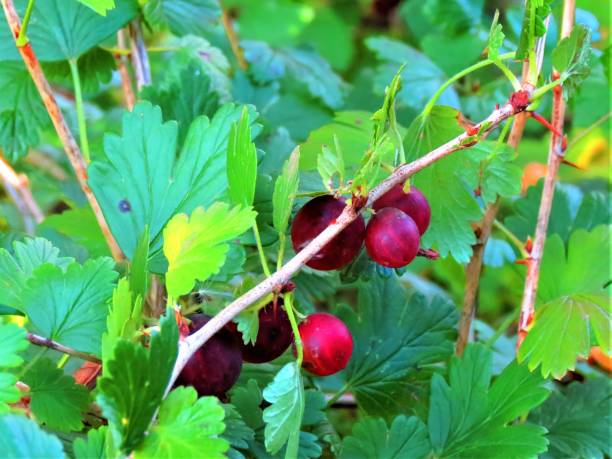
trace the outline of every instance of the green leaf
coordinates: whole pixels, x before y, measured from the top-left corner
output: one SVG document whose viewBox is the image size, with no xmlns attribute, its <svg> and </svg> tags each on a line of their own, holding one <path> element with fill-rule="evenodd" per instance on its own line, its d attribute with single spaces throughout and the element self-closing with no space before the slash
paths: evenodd
<svg viewBox="0 0 612 459">
<path fill-rule="evenodd" d="M 159 419 L 135 453 L 135 458 L 168 458 L 191 457 L 205 457 L 209 459 L 224 458 L 229 446 L 228 441 L 220 437 L 225 428 L 223 420 L 225 415 L 223 408 L 216 397 L 203 397 L 198 399 L 196 391 L 191 387 L 178 387 L 172 391 L 162 403 L 159 414 Z"/>
<path fill-rule="evenodd" d="M 68 60 L 79 56 L 100 43 L 106 38 L 113 35 L 118 30 L 134 18 L 137 12 L 137 3 L 130 1 L 122 1 L 104 17 L 98 14 L 88 7 L 76 1 L 54 0 L 35 2 L 27 32 L 27 36 L 36 52 L 37 58 L 42 62 Z M 0 24 L 0 60 L 6 60 L 19 61 L 20 57 L 15 46 L 15 41 L 6 23 Z M 27 0 L 16 0 L 15 5 L 20 17 L 23 17 Z M 105 0 L 94 0 L 98 2 Z"/>
<path fill-rule="evenodd" d="M 322 150 L 317 159 L 317 169 L 322 180 L 324 186 L 328 191 L 333 192 L 336 187 L 335 185 L 334 176 L 338 177 L 337 183 L 342 186 L 344 179 L 344 164 L 341 150 L 336 147 L 334 151 L 326 146 L 323 146 Z"/>
<path fill-rule="evenodd" d="M 18 309 L 23 311 L 23 293 L 27 282 L 32 276 L 35 269 L 46 263 L 53 264 L 63 268 L 67 266 L 72 260 L 68 258 L 60 257 L 58 249 L 45 239 L 41 238 L 32 239 L 28 238 L 21 242 L 17 241 L 13 242 L 13 255 L 4 249 L 0 248 L 0 304 Z"/>
<path fill-rule="evenodd" d="M 25 417 L 14 414 L 0 415 L 0 450 L 5 457 L 24 459 L 64 459 L 66 456 L 64 452 L 62 444 L 58 438 L 45 432 L 33 421 Z"/>
<path fill-rule="evenodd" d="M 142 345 L 121 340 L 115 345 L 114 359 L 109 362 L 102 378 L 98 380 L 99 393 L 96 400 L 116 437 L 120 449 L 127 455 L 141 443 L 160 404 L 171 374 L 178 352 L 178 329 L 173 312 L 169 310 L 160 322 L 161 330 L 151 338 L 150 346 L 147 350 Z"/>
<path fill-rule="evenodd" d="M 27 314 L 30 321 L 29 328 L 35 333 L 83 352 L 100 355 L 101 335 L 105 328 L 105 321 L 108 310 L 106 302 L 110 298 L 117 273 L 113 270 L 114 262 L 108 258 L 89 259 L 83 266 L 73 261 L 64 271 L 55 265 L 45 264 L 35 270 L 23 294 L 23 311 Z"/>
<path fill-rule="evenodd" d="M 444 360 L 452 353 L 457 315 L 453 305 L 438 297 L 428 301 L 419 294 L 408 295 L 395 276 L 384 279 L 376 274 L 373 279 L 360 285 L 357 312 L 345 306 L 339 313 L 351 331 L 354 341 L 354 350 L 343 376 L 348 387 L 355 395 L 360 408 L 369 414 L 386 415 L 401 412 L 408 402 L 411 390 L 411 377 L 418 366 Z"/>
<path fill-rule="evenodd" d="M 382 94 L 385 87 L 397 72 L 401 65 L 406 64 L 401 74 L 402 88 L 398 95 L 398 105 L 405 106 L 419 110 L 423 108 L 431 97 L 447 79 L 443 72 L 430 59 L 413 48 L 401 42 L 384 37 L 372 37 L 365 40 L 366 46 L 375 53 L 380 62 L 376 70 L 375 83 L 375 90 Z M 438 102 L 441 104 L 459 107 L 460 103 L 456 91 L 451 87 L 443 92 Z"/>
<path fill-rule="evenodd" d="M 449 253 L 459 262 L 467 262 L 471 256 L 475 238 L 471 223 L 482 218 L 482 212 L 476 200 L 465 183 L 475 188 L 480 186 L 484 200 L 492 203 L 498 193 L 509 197 L 516 192 L 520 170 L 515 166 L 510 165 L 511 152 L 504 147 L 495 152 L 493 143 L 485 142 L 467 150 L 457 152 L 440 160 L 416 174 L 411 182 L 427 196 L 432 210 L 432 218 L 429 230 L 421 237 L 421 245 L 428 247 L 435 246 L 443 257 Z M 457 122 L 458 111 L 449 107 L 435 105 L 428 116 L 421 115 L 413 121 L 405 138 L 406 155 L 409 162 L 415 160 L 460 134 L 462 130 Z M 481 176 L 480 172 L 482 160 L 485 167 Z"/>
<path fill-rule="evenodd" d="M 146 298 L 148 292 L 149 282 L 149 249 L 150 243 L 149 230 L 146 226 L 137 244 L 132 262 L 129 267 L 128 272 L 128 277 L 130 288 L 136 298 L 140 297 L 142 299 Z"/>
<path fill-rule="evenodd" d="M 499 56 L 499 51 L 503 44 L 505 36 L 502 25 L 498 23 L 499 12 L 497 9 L 491 27 L 488 40 L 488 44 L 487 48 L 488 52 L 488 58 L 492 60 L 497 60 Z"/>
<path fill-rule="evenodd" d="M 415 417 L 407 417 L 402 415 L 394 418 L 389 428 L 383 419 L 367 417 L 362 419 L 353 426 L 352 435 L 344 438 L 340 458 L 345 459 L 370 458 L 386 459 L 425 458 L 431 450 L 426 428 L 422 421 Z"/>
<path fill-rule="evenodd" d="M 41 229 L 52 229 L 63 235 L 68 237 L 78 244 L 84 246 L 92 257 L 109 256 L 110 254 L 108 246 L 94 213 L 89 206 L 85 207 L 66 210 L 60 214 L 48 215 L 40 226 Z"/>
<path fill-rule="evenodd" d="M 518 47 L 516 53 L 516 59 L 523 59 L 528 58 L 530 51 L 534 49 L 535 41 L 537 37 L 541 37 L 546 33 L 545 18 L 550 14 L 551 10 L 550 5 L 553 0 L 527 0 L 525 3 L 525 13 L 521 29 Z"/>
<path fill-rule="evenodd" d="M 175 122 L 163 123 L 160 109 L 142 101 L 123 116 L 123 137 L 111 135 L 105 137 L 106 158 L 93 161 L 89 168 L 89 181 L 112 231 L 126 256 L 132 260 L 140 236 L 144 232 L 145 225 L 149 227 L 151 244 L 150 251 L 151 262 L 150 269 L 154 272 L 164 272 L 165 262 L 161 253 L 162 243 L 162 230 L 173 215 L 183 212 L 189 213 L 199 206 L 208 206 L 224 196 L 227 189 L 226 160 L 227 139 L 231 124 L 239 119 L 241 111 L 231 103 L 220 108 L 211 120 L 204 116 L 197 118 L 191 125 L 178 160 L 176 158 L 176 146 L 177 127 Z"/>
<path fill-rule="evenodd" d="M 560 78 L 564 81 L 563 85 L 565 90 L 569 90 L 568 97 L 575 92 L 590 73 L 591 69 L 589 64 L 589 60 L 592 53 L 590 39 L 590 31 L 584 26 L 580 25 L 576 25 L 573 29 L 570 36 L 562 39 L 552 53 L 552 62 L 555 69 L 561 74 Z"/>
<path fill-rule="evenodd" d="M 301 373 L 294 361 L 285 365 L 278 373 L 272 382 L 264 389 L 263 394 L 264 399 L 271 404 L 263 412 L 263 419 L 266 424 L 265 431 L 265 444 L 268 451 L 275 455 L 286 443 L 287 447 L 285 458 L 291 458 L 297 455 L 300 437 L 300 430 L 304 409 L 304 391 Z"/>
<path fill-rule="evenodd" d="M 106 332 L 102 335 L 101 342 L 101 354 L 104 366 L 113 358 L 115 345 L 121 340 L 133 341 L 136 333 L 140 326 L 142 321 L 142 297 L 133 298 L 128 280 L 123 277 L 118 283 L 113 293 L 110 309 L 106 321 Z"/>
<path fill-rule="evenodd" d="M 73 443 L 74 454 L 76 459 L 105 459 L 106 436 L 108 431 L 108 427 L 104 425 L 96 429 L 90 429 L 87 433 L 87 438 L 76 438 Z"/>
<path fill-rule="evenodd" d="M 15 368 L 20 366 L 25 361 L 18 353 L 27 349 L 29 345 L 24 329 L 14 324 L 6 323 L 0 317 L 0 343 L 2 343 L 0 350 L 0 414 L 9 411 L 8 403 L 15 403 L 20 399 L 21 393 L 16 386 L 17 378 L 14 374 L 1 371 L 4 368 Z"/>
<path fill-rule="evenodd" d="M 222 437 L 230 443 L 231 447 L 227 454 L 231 456 L 231 451 L 236 448 L 245 449 L 249 448 L 249 442 L 254 441 L 254 432 L 252 428 L 245 423 L 235 406 L 228 404 L 224 404 L 223 407 L 225 411 L 225 419 L 224 417 L 225 428 Z"/>
<path fill-rule="evenodd" d="M 342 106 L 346 93 L 346 85 L 340 77 L 333 71 L 328 62 L 315 51 L 307 48 L 272 48 L 267 43 L 254 41 L 244 40 L 241 44 L 246 59 L 250 65 L 249 70 L 258 82 L 265 83 L 284 78 L 290 78 L 304 84 L 311 95 L 322 100 L 328 108 L 337 109 Z"/>
<path fill-rule="evenodd" d="M 175 74 L 170 74 L 163 83 L 144 87 L 141 92 L 141 97 L 160 107 L 165 121 L 174 120 L 178 122 L 178 142 L 183 144 L 191 124 L 198 116 L 205 115 L 209 117 L 214 115 L 219 106 L 219 98 L 211 86 L 211 77 L 202 69 L 201 65 L 193 59 L 188 61 L 186 66 Z M 146 5 L 152 4 L 149 1 Z"/>
<path fill-rule="evenodd" d="M 279 234 L 284 234 L 287 229 L 289 219 L 293 208 L 293 204 L 299 187 L 299 172 L 300 150 L 297 146 L 284 164 L 281 175 L 277 179 L 275 183 L 272 199 L 273 203 L 273 223 L 275 228 Z"/>
<path fill-rule="evenodd" d="M 49 124 L 49 118 L 34 84 L 27 70 L 21 61 L 17 62 L 3 62 L 0 68 L 0 93 L 4 95 L 0 100 L 0 146 L 3 150 L 3 154 L 9 161 L 14 162 L 26 154 L 29 147 L 37 145 L 39 141 L 39 131 Z M 9 45 L 15 46 L 11 36 Z M 1 33 L 2 24 L 0 25 L 0 37 Z M 0 51 L 2 46 L 0 41 Z"/>
<path fill-rule="evenodd" d="M 243 342 L 246 345 L 250 343 L 254 344 L 256 342 L 259 329 L 259 310 L 256 308 L 247 308 L 234 318 L 234 321 L 237 325 L 237 330 L 241 333 Z"/>
<path fill-rule="evenodd" d="M 436 456 L 445 457 L 529 458 L 546 451 L 547 441 L 544 436 L 546 429 L 531 424 L 507 425 L 518 417 L 541 404 L 548 397 L 548 390 L 544 387 L 545 381 L 537 374 L 530 373 L 525 367 L 513 363 L 506 367 L 496 380 L 490 385 L 491 376 L 492 352 L 481 345 L 469 345 L 461 358 L 453 357 L 450 364 L 448 384 L 439 374 L 434 374 L 431 383 L 430 405 L 428 423 L 430 439 Z"/>
<path fill-rule="evenodd" d="M 150 0 L 144 3 L 143 10 L 144 16 L 147 22 L 154 26 L 167 26 L 173 34 L 180 36 L 192 34 L 195 35 L 205 35 L 220 20 L 221 10 L 218 0 Z"/>
<path fill-rule="evenodd" d="M 423 13 L 431 22 L 437 26 L 447 35 L 451 36 L 463 33 L 471 28 L 478 27 L 481 23 L 485 0 L 431 0 L 423 4 Z"/>
<path fill-rule="evenodd" d="M 87 411 L 90 400 L 89 393 L 86 387 L 75 383 L 73 376 L 65 375 L 63 370 L 58 368 L 52 360 L 46 358 L 37 361 L 23 376 L 23 382 L 29 385 L 30 407 L 38 422 L 44 424 L 50 428 L 65 432 L 80 431 L 83 427 L 82 416 Z"/>
<path fill-rule="evenodd" d="M 102 16 L 106 16 L 107 12 L 115 8 L 115 0 L 77 0 L 81 3 L 89 7 L 95 11 Z"/>
<path fill-rule="evenodd" d="M 229 134 L 227 156 L 228 194 L 233 204 L 239 205 L 247 207 L 253 205 L 257 173 L 257 154 L 255 146 L 251 139 L 249 116 L 248 109 L 244 107 L 239 121 L 231 126 Z"/>
<path fill-rule="evenodd" d="M 171 219 L 164 230 L 164 252 L 169 264 L 166 276 L 166 285 L 169 295 L 173 298 L 177 298 L 181 295 L 189 293 L 197 280 L 203 281 L 219 271 L 224 262 L 229 248 L 228 241 L 237 237 L 243 233 L 254 224 L 256 213 L 250 208 L 243 208 L 235 207 L 230 209 L 228 205 L 219 202 L 206 209 L 200 207 L 193 211 L 191 218 L 184 214 L 178 214 Z"/>
<path fill-rule="evenodd" d="M 612 455 L 612 449 L 609 439 L 609 430 L 612 420 L 609 404 L 612 397 L 612 386 L 609 379 L 605 378 L 589 379 L 583 383 L 572 383 L 560 393 L 555 393 L 537 410 L 530 414 L 529 420 L 545 427 L 548 431 L 547 435 L 550 445 L 547 457 L 560 458 L 574 457 L 595 458 L 601 458 Z"/>
<path fill-rule="evenodd" d="M 111 82 L 113 72 L 116 68 L 116 63 L 112 53 L 101 48 L 93 48 L 80 56 L 77 61 L 77 64 L 82 91 L 85 94 L 94 94 L 99 92 L 101 87 Z M 45 63 L 43 69 L 47 78 L 50 82 L 69 87 L 73 86 L 72 74 L 68 61 L 53 62 Z"/>
</svg>

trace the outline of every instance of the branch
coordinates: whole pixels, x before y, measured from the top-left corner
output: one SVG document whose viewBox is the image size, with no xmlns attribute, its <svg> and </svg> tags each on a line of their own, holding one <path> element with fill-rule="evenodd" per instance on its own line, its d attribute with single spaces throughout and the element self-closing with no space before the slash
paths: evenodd
<svg viewBox="0 0 612 459">
<path fill-rule="evenodd" d="M 233 27 L 231 19 L 229 15 L 225 9 L 222 9 L 222 14 L 221 18 L 224 29 L 229 42 L 233 53 L 237 60 L 238 64 L 241 69 L 246 71 L 248 67 L 248 63 L 245 58 L 243 50 L 240 46 L 238 37 Z"/>
<path fill-rule="evenodd" d="M 409 177 L 437 161 L 457 151 L 467 149 L 486 137 L 503 121 L 522 111 L 526 106 L 516 106 L 509 103 L 491 113 L 488 118 L 475 126 L 477 130 L 484 126 L 479 138 L 475 140 L 465 132 L 442 145 L 413 162 L 400 166 L 386 179 L 370 191 L 366 204 L 362 208 L 357 209 L 351 205 L 346 206 L 340 216 L 291 259 L 280 269 L 224 308 L 200 329 L 180 343 L 179 352 L 172 376 L 167 388 L 167 393 L 189 359 L 205 342 L 243 310 L 263 297 L 283 285 L 309 260 L 345 228 L 356 219 L 362 209 L 370 206 L 384 194 L 396 185 L 403 182 Z"/>
<path fill-rule="evenodd" d="M 108 226 L 98 202 L 87 182 L 87 174 L 86 165 L 80 150 L 73 136 L 68 127 L 38 60 L 30 43 L 16 47 L 23 59 L 27 69 L 36 86 L 72 166 L 81 187 L 86 196 L 100 226 L 114 259 L 118 261 L 122 259 L 123 255 Z M 21 25 L 12 0 L 1 0 L 7 21 L 14 38 L 19 36 Z"/>
<path fill-rule="evenodd" d="M 42 337 L 31 333 L 27 333 L 27 338 L 29 342 L 35 345 L 49 348 L 84 360 L 98 364 L 102 363 L 101 359 L 93 355 L 78 351 L 47 338 Z"/>
<path fill-rule="evenodd" d="M 0 155 L 0 176 L 5 188 L 19 211 L 23 215 L 24 225 L 27 233 L 31 235 L 35 234 L 35 226 L 44 219 L 44 215 L 34 198 L 29 187 L 29 182 L 26 174 L 18 174 L 4 158 Z"/>
<path fill-rule="evenodd" d="M 478 293 L 485 248 L 491 233 L 493 224 L 501 204 L 499 195 L 495 202 L 488 205 L 483 218 L 479 224 L 478 238 L 476 243 L 473 247 L 473 253 L 466 268 L 466 284 L 459 327 L 459 334 L 456 346 L 456 354 L 461 356 L 470 339 L 472 322 L 475 316 L 478 299 Z M 515 117 L 507 143 L 512 149 L 516 150 L 522 138 L 526 122 L 528 118 L 528 113 L 522 112 Z M 537 74 L 539 75 L 543 61 L 546 37 L 546 33 L 535 43 L 535 55 Z M 533 84 L 529 80 L 530 65 L 527 61 L 523 63 L 522 74 L 523 85 L 533 88 Z M 547 31 L 550 18 L 550 14 L 546 19 L 545 24 Z"/>
<path fill-rule="evenodd" d="M 129 30 L 132 44 L 131 58 L 136 78 L 136 85 L 139 92 L 143 86 L 151 84 L 151 74 L 148 55 L 142 32 L 141 26 L 139 20 L 133 20 L 129 26 Z"/>
<path fill-rule="evenodd" d="M 521 306 L 518 326 L 517 351 L 527 334 L 533 318 L 540 271 L 540 267 L 546 238 L 549 219 L 552 206 L 557 173 L 564 156 L 563 143 L 563 137 L 552 133 L 549 148 L 547 169 L 540 204 L 536 226 L 533 247 L 527 263 L 527 273 Z M 563 95 L 562 86 L 557 86 L 553 91 L 553 107 L 552 122 L 555 132 L 563 133 L 565 111 L 566 107 Z M 560 40 L 570 35 L 573 27 L 575 16 L 575 0 L 564 0 L 561 35 Z M 553 69 L 552 80 L 559 79 L 559 73 Z"/>
<path fill-rule="evenodd" d="M 124 103 L 127 109 L 130 111 L 132 110 L 135 102 L 135 98 L 129 73 L 127 66 L 128 61 L 126 56 L 121 54 L 115 54 L 115 58 L 121 81 L 121 85 L 124 98 Z M 126 38 L 124 29 L 120 29 L 117 33 L 117 44 L 119 48 L 124 49 L 126 46 Z"/>
</svg>

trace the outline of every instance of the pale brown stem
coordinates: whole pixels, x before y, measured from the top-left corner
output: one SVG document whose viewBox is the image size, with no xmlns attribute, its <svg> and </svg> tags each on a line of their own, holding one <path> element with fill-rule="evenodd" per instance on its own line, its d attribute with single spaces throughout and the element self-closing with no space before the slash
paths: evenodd
<svg viewBox="0 0 612 459">
<path fill-rule="evenodd" d="M 67 125 L 49 84 L 45 77 L 39 62 L 29 42 L 23 46 L 17 48 L 35 84 L 73 168 L 80 185 L 89 202 L 104 235 L 111 252 L 116 261 L 122 260 L 123 255 L 107 224 L 99 204 L 87 182 L 87 174 L 86 165 L 81 152 L 74 138 Z M 20 20 L 12 0 L 1 0 L 7 21 L 14 38 L 18 37 L 21 26 Z"/>
<path fill-rule="evenodd" d="M 4 158 L 0 156 L 0 179 L 10 197 L 21 214 L 24 221 L 24 225 L 26 232 L 32 236 L 35 232 L 36 225 L 44 220 L 44 215 L 35 200 L 29 187 L 29 182 L 27 176 L 16 172 L 8 162 Z"/>
<path fill-rule="evenodd" d="M 131 40 L 131 46 L 132 50 L 131 54 L 132 64 L 136 79 L 136 85 L 139 92 L 143 86 L 151 84 L 151 74 L 147 49 L 144 40 L 140 23 L 138 20 L 133 20 L 130 25 L 129 28 Z"/>
<path fill-rule="evenodd" d="M 533 247 L 527 263 L 527 271 L 518 325 L 517 352 L 527 334 L 533 319 L 541 264 L 547 233 L 548 224 L 553 201 L 555 184 L 558 170 L 564 156 L 563 143 L 563 137 L 553 133 L 550 140 L 548 158 L 547 171 L 544 182 L 536 226 Z M 556 132 L 563 133 L 565 110 L 566 108 L 561 85 L 553 89 L 553 97 L 552 124 Z M 564 0 L 563 9 L 562 25 L 560 39 L 567 37 L 571 34 L 575 18 L 575 0 Z M 559 74 L 554 68 L 552 77 L 554 81 L 559 78 Z"/>
<path fill-rule="evenodd" d="M 233 27 L 232 21 L 229 15 L 225 9 L 223 9 L 221 18 L 224 29 L 229 42 L 233 53 L 237 60 L 238 64 L 242 70 L 247 70 L 248 66 L 248 63 L 244 57 L 244 53 L 239 43 L 239 39 Z"/>
<path fill-rule="evenodd" d="M 121 84 L 125 107 L 131 111 L 133 108 L 135 101 L 134 93 L 127 65 L 128 61 L 127 56 L 118 54 L 115 57 L 121 80 Z M 124 49 L 126 45 L 125 29 L 120 29 L 117 33 L 117 43 L 119 48 Z"/>
<path fill-rule="evenodd" d="M 466 268 L 466 283 L 459 327 L 459 334 L 456 344 L 456 354 L 461 356 L 471 337 L 473 320 L 475 316 L 478 300 L 479 286 L 485 248 L 491 233 L 494 221 L 501 204 L 499 195 L 495 201 L 487 206 L 483 219 L 479 222 L 477 243 L 473 247 L 473 253 Z M 507 144 L 516 151 L 521 140 L 528 117 L 528 113 L 523 112 L 516 115 L 508 139 Z M 536 54 L 538 74 L 540 73 L 543 61 L 546 37 L 546 33 L 536 41 Z M 529 82 L 529 62 L 525 61 L 522 68 L 522 79 L 523 85 L 533 89 L 537 82 Z M 550 19 L 549 15 L 545 21 L 547 30 Z"/>
<path fill-rule="evenodd" d="M 361 210 L 347 204 L 340 216 L 291 259 L 280 269 L 224 308 L 200 329 L 195 333 L 180 342 L 177 360 L 174 367 L 173 374 L 167 388 L 167 393 L 189 359 L 205 342 L 243 310 L 266 295 L 286 284 L 295 273 L 311 258 L 315 255 L 339 233 L 358 217 Z M 414 161 L 400 166 L 386 179 L 370 191 L 365 207 L 369 207 L 385 193 L 398 184 L 403 182 L 409 177 L 435 162 L 457 151 L 466 149 L 483 139 L 503 121 L 518 113 L 521 109 L 514 107 L 509 103 L 493 111 L 489 117 L 476 125 L 476 129 L 486 126 L 478 140 L 467 140 L 470 136 L 465 132 Z"/>
<path fill-rule="evenodd" d="M 48 338 L 42 337 L 38 335 L 30 333 L 27 333 L 27 338 L 29 342 L 35 345 L 40 346 L 46 347 L 84 360 L 98 364 L 100 364 L 103 362 L 98 357 L 79 351 L 63 345 Z"/>
</svg>

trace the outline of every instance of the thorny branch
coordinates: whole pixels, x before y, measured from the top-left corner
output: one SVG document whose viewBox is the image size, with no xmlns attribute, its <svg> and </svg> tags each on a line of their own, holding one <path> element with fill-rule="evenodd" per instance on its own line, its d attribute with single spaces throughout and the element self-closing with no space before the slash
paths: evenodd
<svg viewBox="0 0 612 459">
<path fill-rule="evenodd" d="M 23 59 L 27 69 L 36 86 L 72 166 L 81 187 L 86 196 L 100 226 L 114 259 L 119 262 L 123 257 L 122 252 L 112 234 L 96 198 L 87 182 L 87 175 L 86 164 L 74 137 L 68 127 L 49 84 L 44 74 L 30 43 L 16 47 Z M 16 11 L 12 0 L 1 0 L 7 22 L 15 39 L 19 36 L 21 25 L 19 17 Z"/>
<path fill-rule="evenodd" d="M 34 198 L 29 187 L 28 179 L 26 175 L 17 173 L 4 158 L 0 155 L 0 178 L 8 194 L 23 217 L 25 229 L 28 234 L 34 235 L 36 225 L 44 220 L 44 215 Z"/>
<path fill-rule="evenodd" d="M 224 308 L 200 329 L 182 341 L 179 346 L 179 352 L 167 390 L 167 393 L 189 359 L 205 342 L 243 310 L 266 295 L 281 287 L 311 258 L 353 221 L 357 218 L 362 208 L 370 206 L 385 193 L 414 174 L 437 161 L 457 151 L 467 149 L 479 141 L 484 139 L 503 121 L 526 109 L 527 103 L 519 105 L 508 103 L 502 107 L 495 110 L 484 120 L 475 126 L 475 130 L 481 131 L 477 138 L 466 133 L 460 135 L 435 149 L 413 162 L 399 166 L 390 176 L 369 192 L 367 201 L 364 207 L 358 209 L 348 204 L 339 217 L 290 260 L 280 269 Z M 528 99 L 528 92 L 521 92 L 522 99 Z"/>
<path fill-rule="evenodd" d="M 461 316 L 459 326 L 459 334 L 456 345 L 456 354 L 461 356 L 470 338 L 471 330 L 477 307 L 479 286 L 485 248 L 491 233 L 493 225 L 501 204 L 501 200 L 499 196 L 494 203 L 488 204 L 483 218 L 478 225 L 477 243 L 473 245 L 473 253 L 466 268 L 466 282 Z M 529 113 L 518 113 L 514 119 L 507 143 L 513 150 L 517 149 L 522 137 Z M 546 38 L 546 33 L 537 40 L 535 46 L 535 54 L 537 70 L 537 76 L 540 73 L 543 61 Z M 528 85 L 533 89 L 536 85 L 537 81 L 529 81 L 530 65 L 527 61 L 523 63 L 522 74 L 523 85 Z M 550 19 L 550 16 L 546 18 L 545 25 L 547 30 Z"/>
<path fill-rule="evenodd" d="M 535 231 L 535 236 L 532 250 L 527 263 L 527 272 L 520 312 L 518 328 L 517 351 L 525 338 L 534 315 L 534 310 L 542 258 L 552 204 L 557 173 L 564 156 L 564 137 L 552 133 L 550 142 L 547 167 Z M 553 99 L 552 122 L 555 132 L 563 133 L 565 111 L 566 107 L 563 97 L 562 86 L 556 86 L 553 91 Z M 560 40 L 567 37 L 571 34 L 575 18 L 575 0 L 564 0 Z M 553 81 L 559 78 L 559 73 L 553 69 L 552 77 Z"/>
</svg>

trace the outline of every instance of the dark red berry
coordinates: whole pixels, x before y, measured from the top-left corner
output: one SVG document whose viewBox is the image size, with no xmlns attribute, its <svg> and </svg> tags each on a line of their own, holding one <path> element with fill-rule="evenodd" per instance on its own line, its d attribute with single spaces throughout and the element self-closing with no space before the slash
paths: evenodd
<svg viewBox="0 0 612 459">
<path fill-rule="evenodd" d="M 239 377 L 242 365 L 242 356 L 239 342 L 229 328 L 223 328 L 205 343 L 189 360 L 177 380 L 178 385 L 193 386 L 200 396 L 210 395 L 223 396 L 235 383 Z M 196 314 L 189 317 L 192 321 L 190 328 L 191 335 L 211 319 L 208 315 Z"/>
<path fill-rule="evenodd" d="M 283 300 L 279 298 L 276 305 L 272 302 L 260 309 L 258 314 L 259 320 L 259 328 L 255 344 L 245 344 L 242 340 L 242 335 L 238 333 L 241 344 L 242 357 L 244 361 L 252 363 L 262 363 L 271 361 L 283 354 L 293 341 L 293 335 L 290 323 L 286 311 L 282 308 Z"/>
<path fill-rule="evenodd" d="M 421 191 L 412 186 L 407 194 L 403 190 L 403 182 L 395 186 L 374 203 L 373 208 L 375 211 L 389 207 L 397 208 L 412 218 L 417 225 L 421 235 L 425 233 L 429 225 L 431 216 L 431 210 L 428 201 Z"/>
<path fill-rule="evenodd" d="M 413 219 L 399 209 L 389 207 L 379 210 L 370 220 L 367 227 L 365 244 L 368 255 L 376 262 L 386 267 L 395 268 L 406 266 L 415 258 L 419 250 L 420 238 L 418 227 Z"/>
<path fill-rule="evenodd" d="M 303 346 L 303 368 L 316 375 L 327 376 L 336 373 L 345 368 L 349 361 L 353 350 L 353 338 L 347 326 L 336 316 L 326 313 L 316 313 L 308 316 L 298 327 Z"/>
<path fill-rule="evenodd" d="M 336 199 L 332 196 L 324 195 L 313 199 L 306 203 L 298 212 L 292 224 L 291 235 L 293 246 L 296 252 L 300 251 L 337 218 L 345 207 L 345 199 Z M 312 258 L 306 263 L 309 267 L 320 270 L 332 270 L 341 268 L 351 262 L 357 255 L 362 247 L 365 235 L 365 222 L 361 215 L 341 232 Z"/>
</svg>

